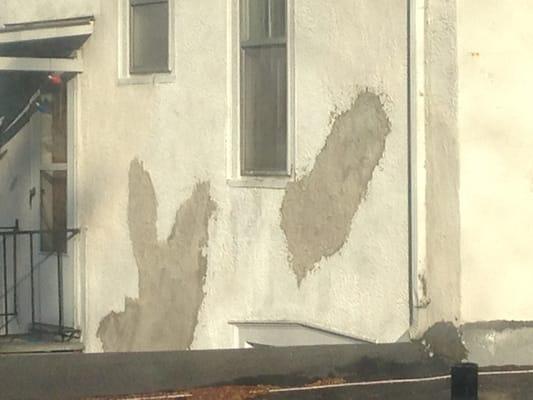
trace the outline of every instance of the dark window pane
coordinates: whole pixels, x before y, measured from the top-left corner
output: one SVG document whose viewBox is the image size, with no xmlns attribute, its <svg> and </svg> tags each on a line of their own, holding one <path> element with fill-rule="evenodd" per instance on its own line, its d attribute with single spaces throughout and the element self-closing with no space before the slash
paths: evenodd
<svg viewBox="0 0 533 400">
<path fill-rule="evenodd" d="M 40 181 L 41 187 L 40 212 L 40 229 L 55 232 L 41 234 L 41 251 L 48 252 L 53 252 L 58 251 L 65 252 L 66 248 L 67 211 L 67 176 L 66 171 L 41 171 L 41 177 Z"/>
<path fill-rule="evenodd" d="M 241 134 L 242 142 L 241 149 L 241 174 L 246 175 L 266 175 L 287 174 L 287 74 L 286 49 L 284 45 L 275 47 L 269 47 L 247 48 L 242 51 L 242 55 Z"/>
<path fill-rule="evenodd" d="M 275 38 L 284 37 L 286 34 L 286 0 L 271 0 L 271 37 Z"/>
<path fill-rule="evenodd" d="M 46 164 L 53 163 L 67 163 L 67 102 L 66 85 L 62 85 L 60 88 L 53 92 L 45 93 L 41 96 L 41 100 L 48 111 L 41 114 L 41 161 Z"/>
<path fill-rule="evenodd" d="M 242 0 L 241 27 L 242 27 L 241 38 L 243 41 L 250 40 L 257 40 L 269 38 L 269 0 Z"/>
<path fill-rule="evenodd" d="M 61 89 L 55 94 L 53 103 L 52 114 L 52 144 L 53 142 L 52 159 L 53 163 L 67 163 L 67 106 L 66 85 L 62 85 Z"/>
<path fill-rule="evenodd" d="M 131 10 L 130 65 L 130 69 L 132 73 L 168 72 L 169 56 L 168 52 L 169 42 L 169 30 L 168 1 L 162 2 L 153 2 L 136 4 L 132 3 Z"/>
</svg>

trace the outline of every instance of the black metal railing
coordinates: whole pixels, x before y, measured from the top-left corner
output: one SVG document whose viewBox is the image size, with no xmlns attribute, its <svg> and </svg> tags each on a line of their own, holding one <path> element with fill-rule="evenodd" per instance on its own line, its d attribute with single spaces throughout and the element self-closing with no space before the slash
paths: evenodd
<svg viewBox="0 0 533 400">
<path fill-rule="evenodd" d="M 4 329 L 0 336 L 7 336 L 11 334 L 10 325 L 20 315 L 19 304 L 19 264 L 23 252 L 27 251 L 26 255 L 29 265 L 30 290 L 28 294 L 31 305 L 31 324 L 29 324 L 29 331 L 24 333 L 34 332 L 51 334 L 60 336 L 61 340 L 79 338 L 81 331 L 65 325 L 64 312 L 63 264 L 64 246 L 57 246 L 57 250 L 44 253 L 39 263 L 40 268 L 48 260 L 55 257 L 57 269 L 57 324 L 37 322 L 36 317 L 36 289 L 35 274 L 37 270 L 35 260 L 35 241 L 45 234 L 60 238 L 64 238 L 63 242 L 67 242 L 80 233 L 80 229 L 68 229 L 60 231 L 46 230 L 20 230 L 18 219 L 13 226 L 0 226 L 0 245 L 2 269 L 3 293 L 0 299 L 3 298 L 3 309 L 0 313 L 0 320 L 4 320 L 0 327 Z M 22 249 L 23 238 L 27 239 L 27 249 Z M 56 239 L 56 243 L 62 242 Z"/>
</svg>

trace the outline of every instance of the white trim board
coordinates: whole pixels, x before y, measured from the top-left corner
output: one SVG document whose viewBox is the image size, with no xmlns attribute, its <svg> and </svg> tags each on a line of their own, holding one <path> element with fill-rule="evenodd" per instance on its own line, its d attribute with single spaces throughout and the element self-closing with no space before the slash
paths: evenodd
<svg viewBox="0 0 533 400">
<path fill-rule="evenodd" d="M 59 72 L 83 72 L 83 59 L 79 56 L 74 59 L 44 58 L 14 57 L 0 57 L 0 71 L 42 71 L 46 72 L 50 71 Z"/>
<path fill-rule="evenodd" d="M 67 37 L 84 36 L 92 35 L 94 28 L 94 23 L 91 21 L 85 24 L 76 26 L 54 27 L 13 31 L 0 32 L 0 44 L 16 43 L 30 41 L 51 39 Z"/>
</svg>

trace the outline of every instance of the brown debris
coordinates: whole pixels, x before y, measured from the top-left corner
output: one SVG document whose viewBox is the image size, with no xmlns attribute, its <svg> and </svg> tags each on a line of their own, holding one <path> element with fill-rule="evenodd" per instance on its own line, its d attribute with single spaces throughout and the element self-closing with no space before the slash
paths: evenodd
<svg viewBox="0 0 533 400">
<path fill-rule="evenodd" d="M 187 392 L 192 395 L 188 399 L 197 400 L 245 400 L 257 398 L 258 396 L 267 395 L 272 387 L 262 386 L 224 386 L 212 388 L 197 389 Z"/>
</svg>

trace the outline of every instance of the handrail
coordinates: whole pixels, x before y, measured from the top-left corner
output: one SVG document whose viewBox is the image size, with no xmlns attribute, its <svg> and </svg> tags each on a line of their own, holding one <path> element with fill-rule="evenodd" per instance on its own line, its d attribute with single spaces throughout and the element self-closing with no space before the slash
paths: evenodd
<svg viewBox="0 0 533 400">
<path fill-rule="evenodd" d="M 1 336 L 5 336 L 9 335 L 9 324 L 14 318 L 18 316 L 17 291 L 18 282 L 17 273 L 18 268 L 17 264 L 20 249 L 17 244 L 17 237 L 26 236 L 29 240 L 29 250 L 31 298 L 31 325 L 32 329 L 41 324 L 36 324 L 35 309 L 35 279 L 34 240 L 35 236 L 46 234 L 64 235 L 67 242 L 80 233 L 80 229 L 74 228 L 62 230 L 48 230 L 44 229 L 28 230 L 23 230 L 19 229 L 19 223 L 17 219 L 13 227 L 0 227 L 0 247 L 2 254 L 0 261 L 3 265 L 3 285 L 4 293 L 3 297 L 4 309 L 0 315 L 4 320 L 4 332 Z M 48 258 L 55 254 L 57 261 L 57 282 L 58 286 L 57 290 L 58 304 L 58 332 L 61 336 L 63 341 L 65 337 L 73 337 L 73 328 L 65 327 L 64 321 L 63 286 L 63 250 L 59 248 L 49 252 Z M 7 239 L 10 236 L 12 243 L 12 253 L 13 257 L 12 262 L 13 290 L 13 310 L 9 310 L 8 280 Z"/>
<path fill-rule="evenodd" d="M 42 234 L 54 234 L 69 233 L 73 233 L 74 235 L 78 234 L 82 230 L 75 228 L 70 228 L 72 229 L 58 230 L 18 230 L 14 231 L 0 232 L 0 235 L 13 236 L 19 235 Z M 0 230 L 2 229 L 1 227 Z"/>
</svg>

